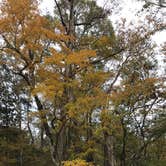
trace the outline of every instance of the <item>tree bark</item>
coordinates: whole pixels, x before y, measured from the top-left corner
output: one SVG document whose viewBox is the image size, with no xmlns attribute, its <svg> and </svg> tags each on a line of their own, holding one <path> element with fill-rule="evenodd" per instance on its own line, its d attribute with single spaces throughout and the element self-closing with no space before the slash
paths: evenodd
<svg viewBox="0 0 166 166">
<path fill-rule="evenodd" d="M 87 143 L 89 143 L 87 142 L 92 140 L 93 133 L 92 132 L 92 111 L 87 113 L 87 118 L 86 116 L 87 120 L 87 141 L 86 139 Z M 92 152 L 89 154 L 88 155 L 86 160 L 88 161 L 86 162 L 94 162 L 94 156 Z M 90 148 L 92 148 L 91 146 Z"/>
<path fill-rule="evenodd" d="M 123 135 L 122 146 L 121 159 L 121 166 L 126 166 L 126 143 L 127 131 L 125 126 L 124 121 L 125 120 L 121 119 L 121 123 L 123 130 Z"/>
<path fill-rule="evenodd" d="M 42 125 L 45 131 L 46 135 L 49 139 L 50 145 L 51 157 L 53 162 L 55 166 L 60 166 L 60 162 L 58 157 L 58 153 L 56 149 L 55 143 L 53 142 L 55 142 L 53 138 L 53 134 L 51 133 L 50 128 L 48 124 L 46 115 L 43 112 L 43 106 L 40 100 L 37 95 L 33 98 L 35 98 L 35 100 L 38 110 L 40 114 L 41 121 L 41 125 Z"/>
<path fill-rule="evenodd" d="M 114 150 L 113 143 L 113 136 L 110 135 L 106 132 L 104 132 L 104 144 L 105 142 L 104 147 L 104 166 L 115 166 Z"/>
</svg>

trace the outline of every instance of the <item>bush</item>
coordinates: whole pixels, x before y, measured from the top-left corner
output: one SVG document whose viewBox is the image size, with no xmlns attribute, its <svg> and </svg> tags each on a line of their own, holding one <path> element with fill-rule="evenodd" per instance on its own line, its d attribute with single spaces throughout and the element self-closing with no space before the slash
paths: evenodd
<svg viewBox="0 0 166 166">
<path fill-rule="evenodd" d="M 63 166 L 93 166 L 93 164 L 91 163 L 87 163 L 85 160 L 77 159 L 72 161 L 67 161 L 63 162 Z"/>
</svg>

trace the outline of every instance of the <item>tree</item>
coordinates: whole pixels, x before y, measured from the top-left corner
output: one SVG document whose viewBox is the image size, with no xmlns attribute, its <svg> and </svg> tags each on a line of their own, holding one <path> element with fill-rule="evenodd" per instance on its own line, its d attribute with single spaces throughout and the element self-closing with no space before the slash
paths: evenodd
<svg viewBox="0 0 166 166">
<path fill-rule="evenodd" d="M 1 56 L 5 57 L 10 56 L 6 61 L 3 60 L 2 62 L 9 66 L 13 73 L 20 76 L 26 84 L 24 87 L 29 90 L 33 89 L 36 84 L 35 80 L 36 76 L 35 75 L 37 64 L 41 63 L 43 56 L 47 55 L 48 53 L 47 49 L 50 43 L 57 43 L 57 41 L 63 41 L 69 38 L 65 35 L 61 34 L 54 34 L 55 25 L 51 25 L 44 17 L 40 16 L 37 7 L 37 1 L 33 1 L 27 0 L 23 1 L 21 0 L 16 2 L 8 0 L 10 1 L 3 1 L 1 4 L 1 10 L 3 14 L 0 21 L 1 23 L 1 30 L 0 34 L 3 41 L 1 47 Z M 36 95 L 35 98 L 37 104 L 38 110 L 42 111 L 40 101 Z M 47 122 L 44 122 L 43 125 L 48 136 L 49 134 L 48 126 Z M 41 112 L 41 121 L 44 121 L 46 119 L 45 115 L 43 116 Z"/>
<path fill-rule="evenodd" d="M 148 0 L 144 0 L 145 4 L 144 7 L 146 7 L 146 8 L 150 6 L 151 5 L 160 6 L 158 7 L 165 8 L 166 7 L 166 3 L 165 0 L 158 0 L 154 2 L 155 1 Z"/>
</svg>

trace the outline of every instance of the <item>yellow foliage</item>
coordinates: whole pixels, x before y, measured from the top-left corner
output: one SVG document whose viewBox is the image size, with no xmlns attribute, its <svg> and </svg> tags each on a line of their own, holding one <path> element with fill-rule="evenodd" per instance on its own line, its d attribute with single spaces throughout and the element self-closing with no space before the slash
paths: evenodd
<svg viewBox="0 0 166 166">
<path fill-rule="evenodd" d="M 81 65 L 79 66 L 83 67 L 87 65 L 88 62 L 89 64 L 89 58 L 93 57 L 97 56 L 96 55 L 95 51 L 91 50 L 80 50 L 82 51 L 74 52 L 73 53 L 68 55 L 66 59 L 67 64 L 72 64 Z"/>
<path fill-rule="evenodd" d="M 95 86 L 96 87 L 101 86 L 109 77 L 110 75 L 111 74 L 103 71 L 96 71 L 92 70 L 92 71 L 90 70 L 87 74 L 82 77 L 83 81 L 83 84 L 84 82 L 86 87 L 88 85 L 86 84 L 91 84 Z"/>
<path fill-rule="evenodd" d="M 63 26 L 58 23 L 50 23 L 48 19 L 40 15 L 38 9 L 37 0 L 32 1 L 30 0 L 7 0 L 2 2 L 0 12 L 3 13 L 0 19 L 0 33 L 1 37 L 5 36 L 4 42 L 7 47 L 3 49 L 4 53 L 10 56 L 14 59 L 12 66 L 16 71 L 20 71 L 20 67 L 22 69 L 21 73 L 26 73 L 25 77 L 29 87 L 32 91 L 32 95 L 36 95 L 40 94 L 42 96 L 42 100 L 47 100 L 56 102 L 60 105 L 64 100 L 64 105 L 67 111 L 69 117 L 74 117 L 100 107 L 106 103 L 105 98 L 105 93 L 101 87 L 106 80 L 111 76 L 106 72 L 100 71 L 96 71 L 94 65 L 91 65 L 91 59 L 96 58 L 96 51 L 88 49 L 74 50 L 68 44 L 69 41 L 73 43 L 76 39 L 72 36 L 65 35 Z M 107 43 L 107 38 L 103 36 L 100 40 L 102 42 Z M 71 90 L 73 94 L 70 94 Z"/>
<path fill-rule="evenodd" d="M 63 162 L 63 166 L 93 166 L 93 164 L 91 163 L 87 163 L 85 160 L 77 159 L 72 161 L 67 161 Z"/>
<path fill-rule="evenodd" d="M 45 59 L 44 63 L 45 61 L 44 65 L 55 65 L 62 68 L 63 67 L 65 66 L 64 61 L 65 57 L 66 56 L 58 52 L 54 49 L 52 49 L 54 48 L 50 49 L 50 54 L 51 52 L 52 56 L 45 58 Z"/>
<path fill-rule="evenodd" d="M 51 81 L 51 80 L 47 80 L 37 85 L 32 92 L 33 95 L 39 94 L 43 94 L 43 97 L 46 99 L 48 99 L 52 101 L 53 100 L 55 96 L 62 96 L 63 92 L 63 84 L 59 82 L 54 80 L 54 82 Z"/>
<path fill-rule="evenodd" d="M 134 103 L 138 101 L 138 97 L 139 95 L 139 99 L 146 97 L 149 97 L 154 93 L 155 87 L 158 81 L 158 79 L 154 78 L 148 78 L 144 80 L 140 80 L 133 84 L 125 84 L 123 89 L 120 90 L 116 92 L 112 92 L 111 97 L 110 97 L 113 103 L 116 105 L 122 104 L 122 103 L 130 101 L 130 104 Z"/>
<path fill-rule="evenodd" d="M 39 110 L 41 111 L 31 112 L 30 111 L 29 115 L 31 118 L 36 117 L 40 118 L 40 117 L 44 116 L 49 113 L 49 110 Z"/>
</svg>

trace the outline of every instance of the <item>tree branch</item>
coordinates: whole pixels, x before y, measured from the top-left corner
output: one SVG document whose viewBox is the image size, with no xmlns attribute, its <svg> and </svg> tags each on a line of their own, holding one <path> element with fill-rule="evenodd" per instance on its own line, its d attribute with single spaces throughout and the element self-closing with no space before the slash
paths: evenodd
<svg viewBox="0 0 166 166">
<path fill-rule="evenodd" d="M 65 27 L 66 33 L 68 30 L 66 23 L 64 21 L 61 10 L 60 6 L 57 1 L 58 0 L 54 0 L 55 3 L 58 9 L 59 14 L 61 21 L 62 25 Z"/>
</svg>

